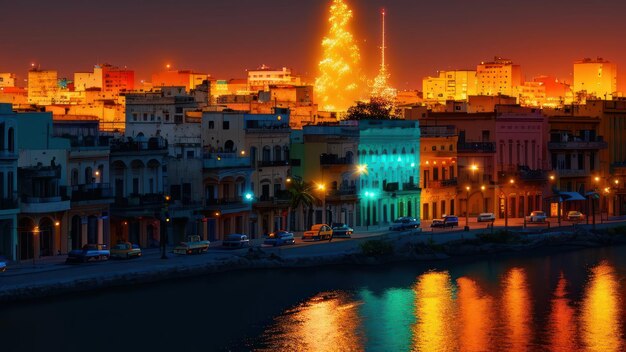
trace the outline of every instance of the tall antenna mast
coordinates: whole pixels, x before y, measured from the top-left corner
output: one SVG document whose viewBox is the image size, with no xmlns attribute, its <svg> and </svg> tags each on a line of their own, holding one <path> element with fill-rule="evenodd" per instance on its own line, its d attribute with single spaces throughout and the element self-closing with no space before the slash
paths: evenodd
<svg viewBox="0 0 626 352">
<path fill-rule="evenodd" d="M 381 56 L 381 62 L 382 70 L 385 70 L 385 48 L 386 50 L 385 43 L 385 9 L 383 8 L 381 13 L 382 15 L 382 37 Z"/>
</svg>

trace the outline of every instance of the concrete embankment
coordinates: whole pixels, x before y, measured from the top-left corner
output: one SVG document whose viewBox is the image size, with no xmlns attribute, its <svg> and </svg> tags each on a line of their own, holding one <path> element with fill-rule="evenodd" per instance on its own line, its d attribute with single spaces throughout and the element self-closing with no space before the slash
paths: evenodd
<svg viewBox="0 0 626 352">
<path fill-rule="evenodd" d="M 580 228 L 576 230 L 542 233 L 499 233 L 489 236 L 479 235 L 437 243 L 429 233 L 404 233 L 382 236 L 372 239 L 351 240 L 342 242 L 322 244 L 297 249 L 256 248 L 231 254 L 210 255 L 159 262 L 139 267 L 116 266 L 114 270 L 103 270 L 105 266 L 87 273 L 60 270 L 52 273 L 44 278 L 27 282 L 3 284 L 0 276 L 0 302 L 9 302 L 38 299 L 43 297 L 98 290 L 108 288 L 140 284 L 238 270 L 251 270 L 281 268 L 312 267 L 328 265 L 378 265 L 394 262 L 443 260 L 453 258 L 481 258 L 494 255 L 506 255 L 512 253 L 551 253 L 595 247 L 626 244 L 626 232 L 621 230 L 610 233 L 606 229 L 594 232 Z"/>
</svg>

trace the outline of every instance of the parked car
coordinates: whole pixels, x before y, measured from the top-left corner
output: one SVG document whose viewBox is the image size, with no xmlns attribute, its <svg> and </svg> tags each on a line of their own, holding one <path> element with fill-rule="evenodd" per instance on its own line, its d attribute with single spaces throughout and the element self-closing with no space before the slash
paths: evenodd
<svg viewBox="0 0 626 352">
<path fill-rule="evenodd" d="M 584 220 L 584 214 L 578 211 L 569 211 L 567 215 L 567 219 L 571 221 L 580 221 Z"/>
<path fill-rule="evenodd" d="M 495 215 L 492 213 L 480 213 L 477 217 L 477 221 L 480 222 L 491 222 L 495 221 Z"/>
<path fill-rule="evenodd" d="M 228 234 L 222 243 L 223 248 L 224 247 L 231 248 L 241 248 L 249 246 L 249 241 L 248 236 L 241 234 Z"/>
<path fill-rule="evenodd" d="M 119 243 L 112 247 L 110 251 L 111 255 L 111 258 L 127 259 L 132 258 L 137 258 L 142 256 L 142 252 L 140 248 L 137 244 L 133 244 L 129 242 L 122 242 L 124 243 Z"/>
<path fill-rule="evenodd" d="M 279 231 L 269 234 L 263 243 L 268 245 L 279 246 L 290 244 L 295 244 L 295 241 L 293 233 L 285 231 Z"/>
<path fill-rule="evenodd" d="M 447 215 L 440 219 L 434 219 L 432 223 L 431 222 L 431 227 L 443 227 L 441 228 L 449 227 L 453 228 L 454 227 L 458 227 L 458 217 L 454 215 Z"/>
<path fill-rule="evenodd" d="M 90 260 L 108 260 L 111 254 L 109 250 L 105 244 L 86 244 L 80 249 L 76 249 L 69 252 L 67 257 L 66 262 L 86 262 Z"/>
<path fill-rule="evenodd" d="M 201 240 L 201 237 L 197 235 L 187 236 L 187 242 L 182 242 L 174 248 L 173 252 L 176 254 L 199 254 L 207 252 L 210 244 L 210 242 L 205 240 Z"/>
<path fill-rule="evenodd" d="M 2 272 L 6 271 L 7 265 L 6 261 L 5 260 L 0 258 L 0 272 Z"/>
<path fill-rule="evenodd" d="M 542 223 L 546 222 L 547 218 L 545 211 L 541 211 L 536 210 L 531 212 L 529 216 L 526 217 L 526 221 L 533 223 Z"/>
<path fill-rule="evenodd" d="M 346 237 L 350 238 L 354 231 L 353 229 L 346 224 L 342 223 L 333 223 L 332 225 L 333 237 Z"/>
<path fill-rule="evenodd" d="M 331 227 L 326 224 L 314 224 L 309 231 L 305 231 L 302 237 L 302 241 L 311 240 L 324 240 L 331 239 L 333 235 L 333 231 Z"/>
<path fill-rule="evenodd" d="M 418 228 L 420 227 L 420 222 L 416 218 L 406 217 L 400 217 L 393 222 L 389 228 L 389 230 L 396 231 L 400 231 L 409 229 Z"/>
</svg>

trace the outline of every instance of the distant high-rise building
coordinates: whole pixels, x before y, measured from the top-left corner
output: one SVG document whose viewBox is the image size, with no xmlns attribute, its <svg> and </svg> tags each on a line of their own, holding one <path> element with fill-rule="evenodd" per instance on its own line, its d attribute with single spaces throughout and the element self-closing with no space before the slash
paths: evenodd
<svg viewBox="0 0 626 352">
<path fill-rule="evenodd" d="M 488 62 L 482 62 L 478 65 L 476 70 L 478 93 L 480 95 L 500 95 L 516 96 L 518 86 L 522 85 L 521 65 L 514 64 L 511 60 L 498 57 L 494 57 L 494 61 Z"/>
<path fill-rule="evenodd" d="M 586 58 L 581 60 L 574 62 L 574 93 L 585 92 L 587 97 L 594 97 L 602 99 L 611 99 L 617 90 L 617 65 L 601 58 L 594 59 Z"/>
<path fill-rule="evenodd" d="M 123 91 L 130 91 L 134 89 L 134 71 L 123 68 L 124 69 L 107 64 L 101 65 L 102 73 L 102 92 L 110 92 L 116 94 Z"/>
<path fill-rule="evenodd" d="M 470 95 L 477 95 L 477 89 L 476 70 L 454 70 L 452 71 L 439 71 L 438 77 L 427 77 L 423 79 L 423 87 L 424 101 L 433 102 L 445 103 L 446 100 L 462 100 L 466 101 Z"/>
<path fill-rule="evenodd" d="M 288 84 L 299 85 L 301 84 L 301 80 L 299 76 L 292 75 L 291 69 L 284 67 L 280 70 L 275 70 L 265 65 L 263 65 L 255 70 L 248 70 L 248 89 L 253 92 L 261 90 L 268 90 L 269 85 Z"/>
</svg>

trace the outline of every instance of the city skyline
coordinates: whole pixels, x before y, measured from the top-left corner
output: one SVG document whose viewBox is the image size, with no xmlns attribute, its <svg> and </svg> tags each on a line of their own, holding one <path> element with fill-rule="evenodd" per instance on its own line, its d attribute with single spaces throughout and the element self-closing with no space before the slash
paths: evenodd
<svg viewBox="0 0 626 352">
<path fill-rule="evenodd" d="M 37 1 L 2 4 L 12 15 L 4 22 L 11 34 L 5 42 L 6 51 L 13 55 L 0 57 L 0 71 L 16 73 L 22 83 L 32 62 L 46 69 L 58 69 L 61 76 L 71 77 L 73 72 L 91 70 L 94 64 L 106 62 L 135 70 L 137 81 L 150 79 L 152 73 L 164 69 L 168 63 L 175 69 L 191 69 L 211 74 L 215 78 L 243 78 L 247 69 L 253 69 L 263 64 L 273 67 L 287 67 L 312 80 L 318 73 L 317 63 L 321 52 L 320 42 L 326 28 L 327 2 L 309 0 L 294 2 L 275 0 L 271 6 L 259 7 L 249 0 L 196 4 L 187 0 L 176 4 L 181 8 L 174 17 L 166 2 L 158 0 L 150 2 L 139 1 L 128 4 L 113 1 L 105 8 L 73 1 L 63 8 Z M 435 75 L 438 70 L 474 68 L 479 62 L 489 60 L 496 56 L 505 57 L 522 66 L 522 74 L 527 81 L 538 75 L 551 75 L 572 84 L 573 62 L 586 57 L 602 57 L 618 65 L 618 91 L 625 91 L 626 81 L 619 70 L 626 62 L 626 50 L 605 43 L 617 42 L 626 25 L 619 21 L 619 9 L 626 6 L 616 1 L 590 5 L 582 1 L 550 3 L 531 1 L 519 6 L 484 0 L 478 5 L 453 1 L 437 4 L 417 4 L 400 1 L 377 1 L 368 3 L 348 1 L 354 13 L 354 33 L 361 51 L 364 71 L 370 79 L 375 76 L 379 63 L 380 29 L 380 9 L 385 8 L 387 12 L 387 55 L 392 85 L 399 89 L 422 89 L 422 78 Z M 299 34 L 295 40 L 292 29 L 295 25 Z M 572 33 L 564 38 L 557 35 L 564 32 Z"/>
</svg>

